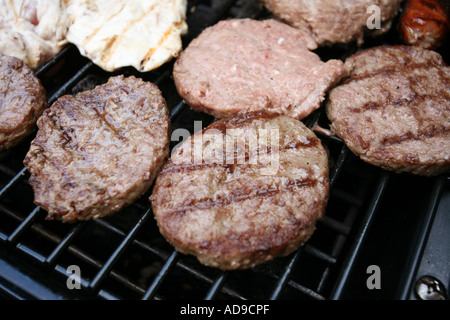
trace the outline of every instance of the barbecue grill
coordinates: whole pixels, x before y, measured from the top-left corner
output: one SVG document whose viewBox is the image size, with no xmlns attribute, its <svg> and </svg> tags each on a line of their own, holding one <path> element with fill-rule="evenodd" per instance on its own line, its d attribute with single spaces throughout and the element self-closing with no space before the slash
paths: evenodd
<svg viewBox="0 0 450 320">
<path fill-rule="evenodd" d="M 69 224 L 45 220 L 46 212 L 33 203 L 33 192 L 27 181 L 29 175 L 22 163 L 33 136 L 15 147 L 0 154 L 0 297 L 10 299 L 140 299 L 173 300 L 177 299 L 222 300 L 283 300 L 288 299 L 311 300 L 352 299 L 446 299 L 450 281 L 450 199 L 449 176 L 425 177 L 391 173 L 365 163 L 351 153 L 340 138 L 317 132 L 330 154 L 330 198 L 324 219 L 320 221 L 312 238 L 296 252 L 246 270 L 226 272 L 199 264 L 194 257 L 180 254 L 171 247 L 159 233 L 148 199 L 151 189 L 140 199 L 117 214 L 97 220 Z M 116 74 L 133 75 L 158 84 L 169 106 L 172 129 L 185 128 L 194 134 L 194 121 L 201 121 L 204 128 L 215 120 L 210 116 L 192 111 L 177 94 L 171 75 L 173 61 L 154 71 L 142 73 L 127 67 L 113 73 L 105 72 L 80 55 L 76 47 L 69 45 L 35 72 L 47 90 L 50 104 L 63 95 L 90 89 Z M 229 17 L 263 19 L 271 15 L 253 1 L 230 0 L 222 1 L 196 0 L 188 3 L 189 34 L 183 38 L 185 46 L 206 27 Z M 323 59 L 347 57 L 359 49 L 352 45 L 339 45 L 331 48 L 321 48 L 316 51 Z M 329 125 L 322 107 L 304 120 L 308 127 Z M 367 40 L 366 47 L 387 43 L 399 43 L 395 28 L 381 38 Z M 378 275 L 379 287 L 370 287 L 370 279 Z M 79 279 L 71 271 L 74 266 L 78 268 Z"/>
</svg>

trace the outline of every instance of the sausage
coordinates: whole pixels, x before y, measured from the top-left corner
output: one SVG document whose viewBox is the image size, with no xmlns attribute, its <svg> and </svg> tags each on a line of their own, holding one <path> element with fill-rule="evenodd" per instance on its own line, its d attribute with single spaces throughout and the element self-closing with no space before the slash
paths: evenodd
<svg viewBox="0 0 450 320">
<path fill-rule="evenodd" d="M 444 5 L 443 0 L 407 0 L 403 13 L 400 19 L 400 32 L 404 42 L 410 45 L 419 46 L 428 49 L 436 49 L 442 45 L 446 38 L 446 36 L 450 29 L 449 15 Z"/>
</svg>

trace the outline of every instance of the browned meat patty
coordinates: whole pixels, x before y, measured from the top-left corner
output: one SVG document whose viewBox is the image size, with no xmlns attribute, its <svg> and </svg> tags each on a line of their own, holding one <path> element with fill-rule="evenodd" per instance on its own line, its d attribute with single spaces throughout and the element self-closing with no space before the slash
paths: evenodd
<svg viewBox="0 0 450 320">
<path fill-rule="evenodd" d="M 367 162 L 395 172 L 409 172 L 419 175 L 435 175 L 450 169 L 450 68 L 443 61 L 438 53 L 417 47 L 399 46 L 382 46 L 359 52 L 346 61 L 345 66 L 350 76 L 340 85 L 331 91 L 327 105 L 327 114 L 332 123 L 331 129 L 345 141 L 349 148 Z"/>
<path fill-rule="evenodd" d="M 270 113 L 287 115 L 301 120 L 320 106 L 328 89 L 341 79 L 344 74 L 343 62 L 338 60 L 330 60 L 325 63 L 321 61 L 320 57 L 311 51 L 317 47 L 311 36 L 304 32 L 274 20 L 230 19 L 219 23 L 206 29 L 181 53 L 174 66 L 173 74 L 176 86 L 181 97 L 195 110 L 211 114 L 217 118 L 227 117 L 239 112 L 247 112 L 264 111 Z"/>
<path fill-rule="evenodd" d="M 246 269 L 279 256 L 287 255 L 306 242 L 314 232 L 317 221 L 322 218 L 327 203 L 329 188 L 327 153 L 314 133 L 297 120 L 286 116 L 278 116 L 261 113 L 247 113 L 218 121 L 187 139 L 175 152 L 163 168 L 156 181 L 151 200 L 156 220 L 163 236 L 180 252 L 195 255 L 201 263 L 225 270 Z"/>
<path fill-rule="evenodd" d="M 116 212 L 142 195 L 150 186 L 168 154 L 169 140 L 169 123 L 167 106 L 162 94 L 155 85 L 134 77 L 115 76 L 106 83 L 92 90 L 79 93 L 75 96 L 66 95 L 58 99 L 42 116 L 38 121 L 39 130 L 24 161 L 31 175 L 29 181 L 34 191 L 35 203 L 48 211 L 48 219 L 60 219 L 64 222 L 99 218 Z"/>
<path fill-rule="evenodd" d="M 262 0 L 266 8 L 278 17 L 295 27 L 308 30 L 316 42 L 320 45 L 326 45 L 338 43 L 348 43 L 356 41 L 359 45 L 363 44 L 365 36 L 369 34 L 374 35 L 382 34 L 389 30 L 392 24 L 392 20 L 398 13 L 402 0 L 347 0 L 343 1 L 329 0 Z M 367 25 L 375 22 L 372 18 L 375 12 L 368 8 L 375 5 L 379 8 L 380 18 L 380 24 L 379 28 L 369 29 Z"/>
<path fill-rule="evenodd" d="M 16 58 L 0 55 L 0 151 L 7 149 L 17 144 L 34 131 L 36 127 L 36 122 L 39 117 L 47 106 L 46 92 L 40 81 L 31 70 L 23 61 Z"/>
</svg>

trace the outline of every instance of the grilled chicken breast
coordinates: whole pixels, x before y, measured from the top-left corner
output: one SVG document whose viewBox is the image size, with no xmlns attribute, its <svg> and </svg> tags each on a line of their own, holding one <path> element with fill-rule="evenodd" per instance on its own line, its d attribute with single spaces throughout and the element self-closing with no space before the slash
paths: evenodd
<svg viewBox="0 0 450 320">
<path fill-rule="evenodd" d="M 89 58 L 100 67 L 107 71 L 113 71 L 124 66 L 132 66 L 143 72 L 153 70 L 176 56 L 182 48 L 181 35 L 188 31 L 185 20 L 187 0 L 136 0 L 132 1 L 122 0 L 66 0 L 68 4 L 67 10 L 69 22 L 69 28 L 67 34 L 67 40 L 77 46 L 81 54 Z"/>
<path fill-rule="evenodd" d="M 0 53 L 18 58 L 25 62 L 30 68 L 35 69 L 41 65 L 54 55 L 60 51 L 67 42 L 65 36 L 67 27 L 66 24 L 65 5 L 64 1 L 54 0 L 0 0 Z"/>
</svg>

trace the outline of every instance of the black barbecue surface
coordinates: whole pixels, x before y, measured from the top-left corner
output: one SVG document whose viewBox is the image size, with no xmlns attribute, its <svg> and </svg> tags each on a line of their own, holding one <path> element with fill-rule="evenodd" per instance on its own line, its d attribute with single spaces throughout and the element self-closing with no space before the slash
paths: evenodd
<svg viewBox="0 0 450 320">
<path fill-rule="evenodd" d="M 29 175 L 22 164 L 32 138 L 0 154 L 0 298 L 13 299 L 128 299 L 270 300 L 391 299 L 419 299 L 425 297 L 415 292 L 426 286 L 436 294 L 425 296 L 445 298 L 450 284 L 450 192 L 448 175 L 429 178 L 388 172 L 366 164 L 353 155 L 339 138 L 318 134 L 329 151 L 330 163 L 331 194 L 325 217 L 308 243 L 292 254 L 244 271 L 225 272 L 200 265 L 195 258 L 177 253 L 159 233 L 148 200 L 151 190 L 139 200 L 116 215 L 98 220 L 68 224 L 45 220 L 46 212 L 33 203 L 33 192 L 27 181 Z M 80 55 L 74 46 L 70 45 L 36 72 L 47 90 L 50 104 L 62 95 L 76 93 L 107 81 L 108 77 L 118 74 L 135 75 L 158 85 L 167 101 L 173 130 L 183 127 L 193 134 L 195 121 L 201 121 L 203 128 L 214 120 L 210 116 L 192 111 L 177 94 L 171 75 L 173 61 L 154 71 L 143 74 L 127 67 L 113 73 L 105 72 Z M 185 46 L 206 27 L 226 17 L 266 19 L 271 15 L 252 0 L 198 0 L 188 2 L 189 34 L 184 37 Z M 332 58 L 344 59 L 358 50 L 354 45 L 340 45 L 329 48 L 322 48 L 316 51 L 325 60 Z M 364 47 L 400 43 L 395 23 L 391 31 L 383 37 L 367 41 Z M 311 128 L 317 121 L 325 128 L 328 124 L 322 107 L 303 121 Z M 439 50 L 449 64 L 448 43 Z M 80 278 L 74 278 L 73 270 L 79 271 Z"/>
</svg>

